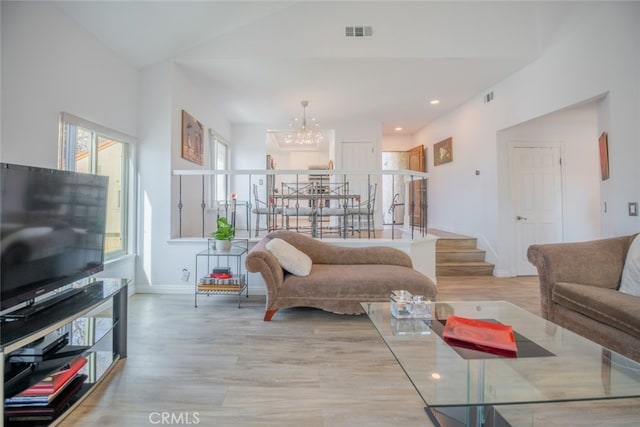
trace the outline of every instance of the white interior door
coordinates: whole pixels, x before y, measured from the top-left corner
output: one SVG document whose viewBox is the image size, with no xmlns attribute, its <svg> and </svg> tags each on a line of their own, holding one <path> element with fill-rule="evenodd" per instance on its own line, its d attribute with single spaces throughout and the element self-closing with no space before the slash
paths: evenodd
<svg viewBox="0 0 640 427">
<path fill-rule="evenodd" d="M 372 171 L 378 169 L 376 159 L 376 151 L 372 142 L 343 142 L 341 151 L 342 159 L 342 170 L 347 171 Z M 374 175 L 369 178 L 366 174 L 359 175 L 357 174 L 348 175 L 350 193 L 361 195 L 361 202 L 367 201 L 368 188 L 368 184 L 378 183 L 378 195 L 381 190 L 379 181 L 379 175 Z M 381 224 L 381 218 L 379 221 L 377 217 L 380 210 L 380 203 L 376 201 L 374 205 L 374 214 L 376 217 L 374 223 L 376 227 Z"/>
<path fill-rule="evenodd" d="M 357 171 L 376 170 L 375 150 L 372 142 L 342 142 L 342 170 L 349 171 Z M 367 193 L 367 175 L 351 175 L 349 178 L 349 188 L 351 192 L 366 195 Z M 371 179 L 378 177 L 376 176 Z"/>
<path fill-rule="evenodd" d="M 528 146 L 512 145 L 510 150 L 511 180 L 513 189 L 516 255 L 516 275 L 533 275 L 537 273 L 535 267 L 528 262 L 526 252 L 531 244 L 561 242 L 563 238 L 562 217 L 562 202 L 561 155 L 559 146 L 539 145 L 532 144 Z"/>
</svg>

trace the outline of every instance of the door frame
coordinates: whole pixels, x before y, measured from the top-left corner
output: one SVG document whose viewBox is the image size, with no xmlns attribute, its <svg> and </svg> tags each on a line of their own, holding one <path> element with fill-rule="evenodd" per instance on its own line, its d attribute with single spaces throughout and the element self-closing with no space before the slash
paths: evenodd
<svg viewBox="0 0 640 427">
<path fill-rule="evenodd" d="M 426 228 L 426 209 L 422 211 L 418 208 L 424 205 L 427 197 L 426 191 L 427 179 L 421 179 L 410 183 L 408 188 L 410 192 L 405 198 L 407 204 L 405 207 L 405 215 L 409 220 L 408 224 L 411 228 L 415 227 Z M 420 144 L 406 151 L 409 155 L 408 164 L 408 169 L 420 172 L 426 172 L 426 155 L 424 145 Z M 411 160 L 414 155 L 418 157 L 419 168 L 415 169 L 411 167 Z M 411 206 L 415 209 L 411 212 Z"/>
</svg>

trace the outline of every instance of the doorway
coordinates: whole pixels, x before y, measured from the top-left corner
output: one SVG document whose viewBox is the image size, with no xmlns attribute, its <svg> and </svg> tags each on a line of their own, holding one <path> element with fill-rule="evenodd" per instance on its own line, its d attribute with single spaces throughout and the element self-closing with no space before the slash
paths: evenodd
<svg viewBox="0 0 640 427">
<path fill-rule="evenodd" d="M 405 184 L 403 180 L 394 175 L 382 175 L 382 192 L 383 224 L 388 225 L 400 225 L 404 224 L 405 198 Z M 409 170 L 409 155 L 407 151 L 386 151 L 382 153 L 382 170 Z"/>
<path fill-rule="evenodd" d="M 509 164 L 510 162 L 515 231 L 516 275 L 535 275 L 537 272 L 534 266 L 527 261 L 527 250 L 530 245 L 541 243 L 554 243 L 563 241 L 562 178 L 561 149 L 559 145 L 511 142 L 509 152 Z"/>
<path fill-rule="evenodd" d="M 391 175 L 384 175 L 382 185 L 383 220 L 386 225 L 400 225 L 404 223 L 405 210 L 409 209 L 409 221 L 412 226 L 419 226 L 426 223 L 426 214 L 418 208 L 426 199 L 426 180 L 418 180 L 409 184 L 409 195 L 406 194 L 406 183 Z M 405 151 L 386 151 L 382 153 L 382 170 L 408 170 L 426 172 L 425 150 L 422 144 Z M 411 207 L 415 202 L 415 208 L 412 215 Z"/>
<path fill-rule="evenodd" d="M 427 179 L 420 179 L 411 182 L 409 188 L 410 193 L 408 199 L 409 216 L 411 228 L 415 227 L 426 228 L 426 209 L 420 208 L 425 205 L 426 199 L 426 191 Z M 409 160 L 409 170 L 420 172 L 426 172 L 426 165 L 423 145 L 419 145 L 408 150 Z"/>
</svg>

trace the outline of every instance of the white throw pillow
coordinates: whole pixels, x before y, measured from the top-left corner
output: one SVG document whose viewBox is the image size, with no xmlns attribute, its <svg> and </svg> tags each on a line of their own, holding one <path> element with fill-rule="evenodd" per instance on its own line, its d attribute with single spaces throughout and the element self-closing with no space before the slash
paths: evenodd
<svg viewBox="0 0 640 427">
<path fill-rule="evenodd" d="M 308 276 L 310 273 L 312 265 L 312 261 L 309 256 L 287 242 L 279 238 L 275 238 L 266 243 L 266 248 L 278 261 L 282 268 L 297 276 Z"/>
<path fill-rule="evenodd" d="M 640 233 L 634 239 L 628 251 L 623 270 L 619 291 L 628 294 L 640 296 Z"/>
</svg>

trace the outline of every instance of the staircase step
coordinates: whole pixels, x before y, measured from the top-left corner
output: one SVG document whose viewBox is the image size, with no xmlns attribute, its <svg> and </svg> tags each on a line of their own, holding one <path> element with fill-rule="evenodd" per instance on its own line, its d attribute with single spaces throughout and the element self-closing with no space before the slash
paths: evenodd
<svg viewBox="0 0 640 427">
<path fill-rule="evenodd" d="M 436 250 L 459 249 L 477 249 L 477 239 L 472 237 L 466 237 L 452 238 L 446 237 L 448 238 L 439 238 L 436 242 Z"/>
<path fill-rule="evenodd" d="M 493 276 L 494 264 L 485 262 L 485 251 L 477 248 L 477 239 L 474 237 L 447 232 L 439 230 L 430 230 L 430 232 L 438 237 L 436 244 L 436 276 Z"/>
<path fill-rule="evenodd" d="M 481 262 L 485 260 L 485 251 L 478 249 L 436 249 L 436 263 L 459 262 Z"/>
<path fill-rule="evenodd" d="M 494 265 L 486 262 L 448 262 L 444 263 L 436 263 L 436 276 L 492 276 L 493 274 Z"/>
</svg>

